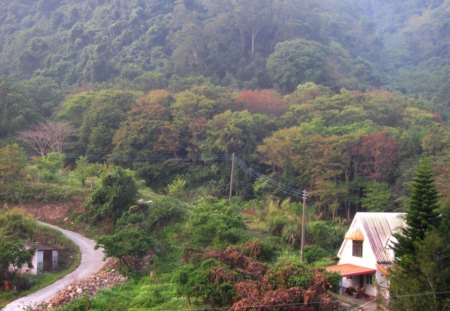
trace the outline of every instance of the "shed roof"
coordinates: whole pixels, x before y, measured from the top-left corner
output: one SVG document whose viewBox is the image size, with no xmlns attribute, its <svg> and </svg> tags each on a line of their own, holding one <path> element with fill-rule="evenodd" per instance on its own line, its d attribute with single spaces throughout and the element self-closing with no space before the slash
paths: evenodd
<svg viewBox="0 0 450 311">
<path fill-rule="evenodd" d="M 26 247 L 33 248 L 36 250 L 40 251 L 51 250 L 57 250 L 58 248 L 48 245 L 42 243 L 34 242 L 29 242 L 25 244 Z"/>
</svg>

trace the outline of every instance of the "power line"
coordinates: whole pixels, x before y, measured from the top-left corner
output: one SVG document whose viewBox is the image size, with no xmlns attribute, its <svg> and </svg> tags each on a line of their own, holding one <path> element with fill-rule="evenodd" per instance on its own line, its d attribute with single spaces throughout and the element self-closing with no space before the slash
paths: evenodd
<svg viewBox="0 0 450 311">
<path fill-rule="evenodd" d="M 321 302 L 315 301 L 317 302 L 301 303 L 295 303 L 273 304 L 266 304 L 252 305 L 241 307 L 239 308 L 242 309 L 247 310 L 251 310 L 256 308 L 267 307 L 280 307 L 301 306 L 305 306 L 312 305 L 323 304 L 323 302 Z M 213 311 L 228 310 L 231 308 L 229 307 L 197 307 L 195 308 L 189 308 L 190 311 L 204 311 L 211 310 Z M 161 311 L 173 311 L 173 309 L 164 309 Z M 332 301 L 331 303 L 333 304 L 337 304 L 340 302 L 336 301 Z"/>
<path fill-rule="evenodd" d="M 89 159 L 99 161 L 104 160 L 108 160 L 122 162 L 144 162 L 159 161 L 176 159 L 180 160 L 184 160 L 188 161 L 196 159 L 196 158 L 202 161 L 228 161 L 230 158 L 223 154 L 198 154 L 193 156 L 183 155 L 185 156 L 162 155 L 133 156 L 113 156 L 107 155 L 87 154 L 83 155 L 71 154 L 65 154 L 66 159 L 77 159 L 81 156 L 85 156 Z"/>
<path fill-rule="evenodd" d="M 285 193 L 296 197 L 298 198 L 302 198 L 303 197 L 303 193 L 293 188 L 276 181 L 269 177 L 255 170 L 249 166 L 243 161 L 237 157 L 235 156 L 234 155 L 235 163 L 236 165 L 244 171 L 255 178 L 262 181 L 275 188 L 276 188 Z"/>
<path fill-rule="evenodd" d="M 438 292 L 432 293 L 434 292 L 428 292 L 412 294 L 396 295 L 391 295 L 390 298 L 397 298 L 406 297 L 423 296 L 432 295 L 450 294 L 450 291 L 441 291 L 443 292 Z"/>
</svg>

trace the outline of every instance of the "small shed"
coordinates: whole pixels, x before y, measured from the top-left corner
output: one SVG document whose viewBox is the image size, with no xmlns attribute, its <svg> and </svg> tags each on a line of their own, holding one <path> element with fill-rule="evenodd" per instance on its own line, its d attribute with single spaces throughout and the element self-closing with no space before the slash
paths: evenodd
<svg viewBox="0 0 450 311">
<path fill-rule="evenodd" d="M 58 267 L 58 261 L 59 251 L 57 248 L 41 243 L 32 242 L 24 244 L 26 247 L 36 249 L 31 261 L 32 265 L 32 268 L 27 267 L 23 267 L 21 270 L 22 273 L 35 274 L 46 272 L 54 272 Z"/>
</svg>

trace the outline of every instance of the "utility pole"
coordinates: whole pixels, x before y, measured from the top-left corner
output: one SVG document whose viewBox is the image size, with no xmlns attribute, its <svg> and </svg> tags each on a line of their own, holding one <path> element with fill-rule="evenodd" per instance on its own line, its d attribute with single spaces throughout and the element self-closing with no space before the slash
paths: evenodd
<svg viewBox="0 0 450 311">
<path fill-rule="evenodd" d="M 301 229 L 301 238 L 300 255 L 300 259 L 303 263 L 304 251 L 304 247 L 305 229 L 305 217 L 306 201 L 308 194 L 306 190 L 303 190 L 302 194 L 303 200 L 302 216 Z"/>
<path fill-rule="evenodd" d="M 232 153 L 232 158 L 231 173 L 230 180 L 229 197 L 229 203 L 231 203 L 232 194 L 233 188 L 233 183 L 234 171 L 235 157 L 235 153 Z"/>
</svg>

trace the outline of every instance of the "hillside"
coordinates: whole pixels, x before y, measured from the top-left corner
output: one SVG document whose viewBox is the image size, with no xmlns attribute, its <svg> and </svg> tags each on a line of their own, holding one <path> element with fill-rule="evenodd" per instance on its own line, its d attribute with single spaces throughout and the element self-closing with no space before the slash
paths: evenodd
<svg viewBox="0 0 450 311">
<path fill-rule="evenodd" d="M 269 87 L 274 84 L 284 90 L 292 91 L 296 84 L 307 81 L 325 84 L 333 88 L 361 88 L 388 85 L 410 92 L 418 92 L 444 100 L 449 58 L 448 1 L 421 1 L 397 2 L 368 0 L 356 7 L 352 1 L 302 1 L 298 0 L 230 1 L 191 0 L 187 1 L 98 1 L 94 0 L 72 1 L 4 1 L 0 13 L 0 73 L 21 79 L 36 76 L 50 77 L 66 86 L 80 83 L 110 81 L 116 78 L 132 80 L 152 71 L 153 83 L 163 84 L 173 75 L 203 75 L 217 83 L 250 87 Z M 297 66 L 308 72 L 291 84 L 278 79 L 270 63 L 276 62 L 278 53 L 285 55 L 285 60 L 298 54 L 304 58 Z M 309 48 L 302 51 L 302 45 Z"/>
<path fill-rule="evenodd" d="M 423 303 L 444 303 L 445 298 L 420 295 L 442 289 L 430 283 L 425 271 L 449 271 L 446 259 L 430 260 L 437 252 L 449 253 L 450 193 L 450 100 L 450 0 L 342 0 L 35 0 L 0 0 L 0 217 L 11 204 L 94 237 L 107 255 L 118 258 L 120 272 L 130 274 L 130 283 L 73 302 L 62 310 L 165 310 L 198 308 L 229 308 L 242 311 L 262 301 L 261 310 L 290 303 L 309 311 L 309 301 L 323 309 L 337 303 L 326 289 L 337 290 L 338 276 L 326 273 L 323 268 L 332 263 L 349 224 L 356 212 L 409 212 L 408 226 L 422 228 L 403 244 L 409 271 L 422 272 L 397 279 L 397 291 L 405 279 L 412 281 L 397 296 L 413 306 L 416 293 Z M 306 234 L 300 233 L 303 189 L 306 193 Z M 433 283 L 448 289 L 447 283 L 434 273 Z M 301 239 L 305 237 L 304 261 L 298 258 Z"/>
</svg>

